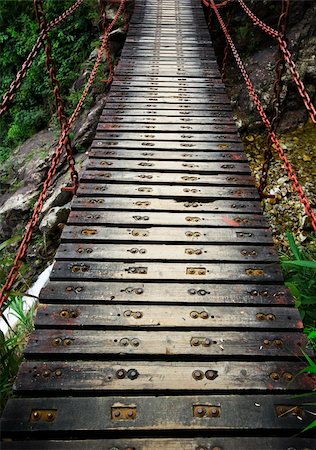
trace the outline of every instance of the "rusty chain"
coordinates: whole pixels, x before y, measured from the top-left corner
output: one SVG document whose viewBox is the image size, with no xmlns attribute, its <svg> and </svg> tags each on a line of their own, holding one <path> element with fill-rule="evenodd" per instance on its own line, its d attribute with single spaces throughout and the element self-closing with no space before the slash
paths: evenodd
<svg viewBox="0 0 316 450">
<path fill-rule="evenodd" d="M 59 16 L 48 23 L 46 29 L 42 30 L 39 35 L 36 42 L 27 57 L 21 68 L 18 72 L 15 79 L 11 84 L 8 91 L 4 95 L 1 103 L 0 104 L 0 116 L 8 111 L 17 91 L 21 87 L 22 82 L 37 56 L 42 47 L 43 44 L 48 35 L 48 32 L 57 26 L 73 14 L 85 0 L 77 0 L 70 8 L 65 11 Z"/>
<path fill-rule="evenodd" d="M 55 107 L 56 109 L 58 118 L 62 131 L 68 128 L 68 120 L 65 113 L 65 106 L 64 101 L 61 95 L 60 83 L 57 77 L 57 72 L 55 62 L 52 56 L 52 48 L 51 39 L 47 35 L 45 48 L 46 60 L 46 66 L 49 73 L 51 86 L 53 90 Z M 75 168 L 75 162 L 71 142 L 69 136 L 65 142 L 65 148 L 70 171 L 72 186 L 66 187 L 65 189 L 70 191 L 74 194 L 76 193 L 78 186 L 78 174 Z M 47 24 L 43 8 L 43 0 L 34 0 L 34 5 L 36 16 L 41 32 L 47 28 Z"/>
<path fill-rule="evenodd" d="M 282 78 L 286 70 L 284 54 L 279 47 L 278 49 L 277 60 L 275 68 L 275 74 L 276 76 L 274 84 L 274 98 L 272 104 L 271 131 L 276 132 L 280 123 L 281 115 L 281 95 L 283 87 L 283 83 Z M 273 153 L 272 151 L 273 143 L 268 133 L 268 139 L 267 146 L 264 153 L 264 162 L 262 168 L 262 172 L 258 188 L 259 193 L 261 197 L 264 197 L 264 192 L 266 188 L 269 169 L 272 161 Z M 290 0 L 282 0 L 282 8 L 278 23 L 278 30 L 283 39 L 286 39 L 286 32 L 289 13 Z"/>
<path fill-rule="evenodd" d="M 44 183 L 42 191 L 36 204 L 31 218 L 27 225 L 26 230 L 20 245 L 13 264 L 5 283 L 0 292 L 0 316 L 2 313 L 4 304 L 8 299 L 11 291 L 17 279 L 21 267 L 25 258 L 29 244 L 38 221 L 44 204 L 48 196 L 48 190 L 52 184 L 54 176 L 57 170 L 65 146 L 68 139 L 68 135 L 78 116 L 91 87 L 91 86 L 94 81 L 99 67 L 101 63 L 103 54 L 105 50 L 109 33 L 113 28 L 119 16 L 122 12 L 126 0 L 121 0 L 119 8 L 117 13 L 110 25 L 105 30 L 103 35 L 100 49 L 91 74 L 80 99 L 68 122 L 68 125 L 62 131 L 51 165 Z"/>
<path fill-rule="evenodd" d="M 221 70 L 221 76 L 223 82 L 226 76 L 226 72 L 228 63 L 229 53 L 229 45 L 227 42 L 224 51 L 224 53 Z M 231 2 L 228 3 L 227 16 L 227 22 L 226 27 L 230 33 L 230 29 L 233 17 L 233 6 Z"/>
<path fill-rule="evenodd" d="M 254 103 L 269 134 L 274 147 L 283 163 L 289 177 L 293 184 L 293 189 L 298 195 L 301 202 L 304 207 L 306 215 L 310 217 L 313 229 L 316 231 L 316 216 L 307 196 L 304 191 L 297 178 L 297 176 L 286 155 L 274 131 L 271 130 L 271 124 L 263 108 L 259 98 L 256 92 L 247 72 L 230 35 L 220 14 L 216 6 L 214 0 L 210 0 L 212 4 L 212 7 L 216 15 L 235 58 L 237 64 L 243 76 L 249 93 Z"/>
<path fill-rule="evenodd" d="M 306 108 L 313 123 L 316 124 L 316 110 L 305 87 L 297 70 L 291 53 L 288 48 L 287 43 L 283 36 L 276 30 L 270 27 L 257 17 L 255 15 L 245 4 L 242 0 L 237 0 L 241 6 L 247 14 L 253 21 L 257 25 L 264 31 L 272 37 L 278 40 L 278 44 L 281 51 L 282 51 L 293 80 L 297 86 L 299 93 L 302 98 Z"/>
</svg>

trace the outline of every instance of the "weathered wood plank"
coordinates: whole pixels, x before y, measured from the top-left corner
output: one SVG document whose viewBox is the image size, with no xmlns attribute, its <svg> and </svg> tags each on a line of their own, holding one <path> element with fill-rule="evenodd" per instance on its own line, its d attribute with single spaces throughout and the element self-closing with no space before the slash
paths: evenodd
<svg viewBox="0 0 316 450">
<path fill-rule="evenodd" d="M 186 176 L 197 173 L 202 174 L 209 173 L 209 184 L 212 184 L 212 178 L 211 174 L 215 176 L 215 181 L 218 174 L 227 174 L 226 178 L 230 177 L 234 174 L 239 175 L 244 174 L 250 176 L 250 170 L 248 164 L 237 159 L 233 161 L 226 162 L 222 161 L 218 162 L 192 161 L 193 160 L 186 161 L 150 160 L 146 158 L 138 159 L 109 159 L 99 158 L 95 152 L 94 157 L 89 159 L 87 163 L 86 168 L 91 170 L 102 169 L 106 172 L 113 169 L 130 171 L 134 170 L 140 172 L 145 171 L 172 172 L 184 172 Z M 228 185 L 232 180 L 226 180 Z M 98 154 L 102 152 L 104 150 L 98 150 Z M 97 140 L 96 144 L 100 147 Z"/>
<path fill-rule="evenodd" d="M 165 123 L 157 123 L 149 125 L 145 123 L 128 123 L 114 120 L 112 121 L 99 123 L 97 129 L 98 132 L 129 132 L 136 131 L 134 132 L 144 131 L 151 134 L 153 132 L 173 132 L 183 133 L 181 132 L 190 133 L 208 133 L 211 139 L 208 140 L 213 140 L 211 135 L 214 133 L 232 133 L 230 134 L 236 133 L 236 127 L 232 125 L 225 125 L 207 124 L 209 125 L 179 123 L 173 124 L 168 123 L 167 128 Z"/>
<path fill-rule="evenodd" d="M 101 431 L 105 432 L 121 430 L 208 430 L 228 431 L 227 429 L 238 431 L 250 430 L 256 432 L 283 430 L 299 431 L 310 423 L 316 410 L 314 406 L 304 406 L 305 401 L 313 403 L 313 398 L 299 399 L 290 399 L 288 395 L 246 395 L 242 396 L 230 395 L 203 395 L 205 396 L 167 397 L 117 397 L 55 398 L 40 399 L 38 398 L 14 399 L 9 402 L 4 412 L 2 426 L 6 430 L 6 434 L 30 431 L 35 435 L 40 432 L 45 432 L 48 438 L 53 431 L 72 431 L 76 430 L 85 431 L 90 438 L 93 432 Z M 52 419 L 48 421 L 44 420 L 46 413 L 38 413 L 44 410 L 53 411 Z M 236 411 L 244 411 L 244 414 L 236 414 Z"/>
<path fill-rule="evenodd" d="M 265 218 L 262 214 L 240 214 L 200 213 L 196 215 L 185 213 L 149 212 L 144 215 L 140 215 L 134 211 L 129 212 L 127 211 L 101 211 L 94 214 L 90 212 L 78 211 L 74 211 L 70 213 L 67 224 L 72 225 L 84 225 L 88 224 L 89 226 L 106 224 L 111 225 L 115 224 L 126 225 L 143 225 L 148 226 L 155 225 L 170 226 L 174 225 L 179 226 L 189 226 L 193 224 L 194 226 L 213 227 L 248 228 L 267 228 L 268 224 Z"/>
<path fill-rule="evenodd" d="M 247 213 L 262 213 L 262 208 L 259 201 L 243 201 L 237 200 L 231 201 L 227 200 L 193 201 L 181 201 L 169 199 L 160 199 L 136 198 L 109 197 L 104 199 L 89 197 L 74 197 L 72 204 L 72 210 L 83 209 L 89 211 L 95 211 L 111 209 L 112 210 L 156 211 L 169 211 L 170 213 L 178 211 L 184 211 L 192 213 L 198 212 Z"/>
<path fill-rule="evenodd" d="M 139 246 L 131 246 L 131 244 L 102 244 L 93 242 L 89 244 L 75 243 L 61 244 L 56 255 L 56 260 L 61 260 L 104 261 L 116 260 L 119 261 L 129 260 L 138 261 L 176 261 L 213 262 L 217 261 L 234 262 L 243 262 L 247 261 L 256 262 L 274 262 L 278 261 L 278 256 L 274 247 L 264 246 L 250 246 L 208 245 L 202 246 L 164 245 L 166 244 L 159 245 L 147 244 Z"/>
<path fill-rule="evenodd" d="M 293 358 L 302 354 L 302 350 L 308 341 L 304 333 L 291 331 L 283 332 L 270 330 L 257 332 L 215 331 L 208 332 L 203 330 L 191 331 L 156 331 L 110 330 L 78 330 L 64 329 L 50 330 L 40 329 L 32 332 L 25 349 L 25 355 L 29 358 L 34 356 L 38 357 L 46 355 L 57 355 L 61 358 L 68 356 L 101 355 L 99 356 L 113 355 L 124 358 L 129 355 L 162 356 L 166 358 L 170 356 L 185 357 L 203 358 L 213 356 L 222 359 L 228 356 L 236 358 L 250 359 L 254 357 L 261 358 Z"/>
<path fill-rule="evenodd" d="M 271 233 L 266 229 L 253 229 L 249 228 L 245 229 L 227 228 L 209 228 L 197 227 L 195 222 L 193 227 L 144 227 L 140 228 L 136 227 L 128 228 L 117 227 L 87 226 L 67 226 L 63 229 L 62 238 L 63 242 L 76 240 L 82 243 L 96 241 L 100 243 L 108 241 L 113 242 L 125 241 L 129 243 L 137 242 L 192 243 L 206 243 L 219 244 L 223 243 L 242 244 L 271 244 L 272 240 Z"/>
<path fill-rule="evenodd" d="M 248 175 L 240 175 L 234 174 L 234 176 L 220 175 L 191 174 L 177 173 L 173 172 L 169 173 L 137 171 L 138 172 L 113 170 L 86 170 L 80 174 L 80 182 L 99 183 L 105 182 L 108 183 L 130 183 L 137 184 L 146 182 L 147 184 L 158 183 L 171 185 L 176 184 L 214 185 L 221 186 L 254 186 L 254 181 L 252 177 Z"/>
<path fill-rule="evenodd" d="M 70 440 L 57 441 L 59 440 L 16 441 L 6 442 L 2 443 L 4 450 L 61 450 L 61 443 L 64 450 L 105 450 L 117 448 L 139 450 L 205 450 L 210 449 L 241 450 L 287 450 L 290 448 L 297 450 L 313 450 L 316 446 L 316 439 L 312 438 L 292 437 L 280 437 L 276 438 L 263 436 L 259 437 L 218 437 L 206 437 L 202 438 L 186 439 L 178 437 L 174 438 L 154 439 L 149 438 L 137 439 L 133 438 L 125 439 Z"/>
<path fill-rule="evenodd" d="M 47 393 L 51 391 L 68 393 L 72 391 L 83 392 L 132 391 L 173 391 L 184 392 L 208 390 L 217 391 L 240 392 L 244 395 L 245 391 L 284 391 L 289 392 L 306 390 L 307 386 L 312 387 L 316 380 L 316 375 L 309 376 L 305 373 L 298 374 L 304 367 L 304 363 L 283 361 L 261 362 L 235 361 L 213 362 L 158 362 L 152 361 L 142 362 L 134 361 L 126 362 L 108 361 L 104 362 L 96 361 L 26 361 L 21 366 L 15 384 L 15 393 L 43 391 Z"/>
<path fill-rule="evenodd" d="M 222 328 L 229 329 L 249 329 L 280 330 L 303 329 L 303 323 L 297 310 L 284 307 L 244 307 L 240 308 L 228 306 L 224 307 L 210 307 L 202 305 L 186 306 L 170 305 L 166 306 L 158 305 L 138 305 L 132 303 L 128 305 L 80 305 L 73 307 L 66 304 L 52 305 L 41 304 L 38 310 L 36 324 L 36 328 L 52 327 L 73 328 L 98 327 L 106 329 L 113 328 L 151 328 L 156 329 L 163 328 L 218 329 Z"/>
<path fill-rule="evenodd" d="M 230 142 L 226 140 L 216 140 L 204 142 L 190 141 L 175 141 L 161 140 L 149 141 L 145 139 L 143 140 L 114 140 L 94 140 L 92 144 L 92 148 L 121 148 L 125 149 L 132 148 L 130 149 L 155 150 L 168 150 L 172 149 L 174 151 L 178 150 L 185 151 L 183 150 L 193 151 L 191 150 L 200 151 L 217 151 L 221 150 L 230 151 L 235 151 L 242 150 L 242 144 L 239 142 Z M 125 114 L 124 110 L 118 109 L 116 114 Z"/>
<path fill-rule="evenodd" d="M 282 305 L 293 305 L 294 301 L 288 289 L 284 285 L 244 284 L 231 284 L 189 283 L 185 282 L 168 284 L 164 283 L 134 282 L 90 282 L 78 280 L 74 283 L 61 281 L 56 282 L 50 281 L 42 290 L 40 296 L 41 300 L 50 303 L 60 303 L 65 300 L 70 304 L 86 302 L 91 303 L 122 303 L 127 304 L 132 303 L 143 304 L 147 303 L 160 304 L 192 304 L 215 305 L 226 304 L 254 306 Z"/>
<path fill-rule="evenodd" d="M 169 125 L 176 125 L 193 126 L 195 127 L 199 125 L 203 127 L 209 126 L 212 131 L 214 126 L 220 126 L 229 127 L 236 130 L 235 122 L 229 117 L 216 117 L 212 116 L 202 117 L 198 117 L 194 116 L 186 117 L 170 115 L 156 115 L 152 116 L 151 114 L 145 115 L 137 115 L 133 116 L 129 115 L 115 115 L 115 110 L 106 107 L 101 114 L 99 124 L 110 122 L 114 122 L 130 124 L 130 123 L 141 124 L 161 124 L 169 127 Z M 129 86 L 130 90 L 135 86 Z"/>
<path fill-rule="evenodd" d="M 226 199 L 230 199 L 255 200 L 260 198 L 257 189 L 254 187 L 226 187 L 190 185 L 190 187 L 183 185 L 174 185 L 171 191 L 170 186 L 160 185 L 152 185 L 144 184 L 141 186 L 134 186 L 126 184 L 112 185 L 111 184 L 107 185 L 95 183 L 94 185 L 82 183 L 79 187 L 77 195 L 94 196 L 108 196 L 110 195 L 132 197 L 156 197 L 196 199 L 205 198 L 210 200 L 219 198 Z"/>
<path fill-rule="evenodd" d="M 198 145 L 200 145 L 196 143 L 205 142 L 203 143 L 218 142 L 223 143 L 227 142 L 240 143 L 240 139 L 236 132 L 234 133 L 224 133 L 220 134 L 212 133 L 196 133 L 185 131 L 176 133 L 170 132 L 160 132 L 150 131 L 147 133 L 138 132 L 138 130 L 132 131 L 119 131 L 114 130 L 110 131 L 105 131 L 101 130 L 96 132 L 95 139 L 98 140 L 102 140 L 106 143 L 113 140 L 121 141 L 134 141 L 132 140 L 147 142 L 164 141 L 180 143 L 188 143 Z M 121 143 L 123 146 L 124 142 Z"/>
</svg>

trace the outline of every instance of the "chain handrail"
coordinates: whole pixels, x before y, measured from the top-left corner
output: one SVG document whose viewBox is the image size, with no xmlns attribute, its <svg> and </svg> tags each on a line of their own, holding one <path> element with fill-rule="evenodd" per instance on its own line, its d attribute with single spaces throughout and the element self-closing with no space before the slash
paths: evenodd
<svg viewBox="0 0 316 450">
<path fill-rule="evenodd" d="M 213 9 L 216 15 L 224 33 L 227 41 L 229 44 L 237 64 L 244 78 L 249 94 L 252 98 L 254 103 L 269 134 L 274 147 L 283 163 L 289 177 L 293 184 L 293 188 L 298 195 L 300 200 L 304 207 L 306 213 L 311 219 L 312 227 L 316 232 L 316 216 L 308 198 L 298 180 L 297 176 L 286 155 L 274 131 L 271 130 L 271 124 L 263 108 L 260 100 L 256 92 L 238 52 L 227 29 L 215 3 L 214 0 L 210 0 Z"/>
<path fill-rule="evenodd" d="M 46 28 L 41 31 L 38 37 L 36 42 L 28 55 L 21 68 L 18 72 L 15 79 L 11 83 L 8 91 L 4 95 L 1 103 L 0 104 L 0 117 L 10 109 L 10 105 L 12 102 L 18 89 L 21 87 L 22 82 L 37 56 L 40 51 L 42 46 L 50 31 L 61 23 L 70 16 L 83 4 L 84 0 L 77 0 L 72 6 L 65 11 L 59 16 L 48 23 Z"/>
<path fill-rule="evenodd" d="M 120 0 L 120 5 L 116 14 L 110 25 L 104 31 L 100 48 L 93 69 L 87 82 L 81 97 L 77 105 L 68 122 L 68 125 L 63 129 L 49 170 L 43 186 L 43 189 L 35 206 L 32 216 L 27 225 L 24 235 L 13 264 L 5 283 L 0 292 L 0 316 L 2 315 L 4 303 L 8 300 L 10 293 L 17 278 L 28 248 L 29 244 L 38 221 L 45 202 L 48 196 L 48 190 L 51 185 L 59 163 L 70 132 L 78 116 L 91 87 L 94 81 L 99 67 L 102 61 L 102 57 L 105 50 L 109 35 L 123 10 L 126 0 Z"/>
</svg>

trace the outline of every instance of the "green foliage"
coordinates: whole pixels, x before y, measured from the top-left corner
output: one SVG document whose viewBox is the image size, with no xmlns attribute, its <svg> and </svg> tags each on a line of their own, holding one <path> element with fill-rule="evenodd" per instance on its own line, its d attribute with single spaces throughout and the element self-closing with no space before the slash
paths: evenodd
<svg viewBox="0 0 316 450">
<path fill-rule="evenodd" d="M 50 120 L 53 112 L 53 95 L 50 87 L 48 74 L 45 68 L 45 55 L 42 49 L 40 54 L 31 67 L 16 96 L 11 109 L 4 117 L 0 124 L 0 163 L 5 161 L 9 156 L 13 148 L 46 126 Z M 62 94 L 67 98 L 70 89 L 79 74 L 81 66 L 89 54 L 92 48 L 91 42 L 96 40 L 97 29 L 95 25 L 97 16 L 97 0 L 85 0 L 82 6 L 76 11 L 74 15 L 65 21 L 50 33 L 53 47 L 53 55 L 61 84 Z M 33 2 L 13 2 L 9 0 L 1 0 L 0 5 L 0 40 L 1 48 L 0 71 L 0 99 L 5 94 L 29 52 L 36 41 L 38 34 L 38 27 L 33 9 Z M 45 10 L 48 22 L 56 17 L 73 4 L 75 0 L 45 0 Z"/>
<path fill-rule="evenodd" d="M 296 299 L 296 305 L 299 309 L 303 320 L 309 332 L 310 339 L 316 339 L 316 283 L 316 253 L 313 251 L 301 248 L 296 244 L 292 235 L 288 233 L 287 235 L 293 257 L 284 254 L 281 258 L 281 262 L 285 276 L 286 284 L 290 289 L 293 295 Z M 315 237 L 311 239 L 315 242 Z"/>
</svg>

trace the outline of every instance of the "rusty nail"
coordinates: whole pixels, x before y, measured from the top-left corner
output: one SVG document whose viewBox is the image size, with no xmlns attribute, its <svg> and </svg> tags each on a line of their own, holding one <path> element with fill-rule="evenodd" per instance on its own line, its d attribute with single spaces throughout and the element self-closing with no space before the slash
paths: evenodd
<svg viewBox="0 0 316 450">
<path fill-rule="evenodd" d="M 60 345 L 62 341 L 61 338 L 57 338 L 53 339 L 53 344 L 54 346 L 58 346 Z"/>
<path fill-rule="evenodd" d="M 214 370 L 207 370 L 205 373 L 206 378 L 210 380 L 213 380 L 217 378 L 218 374 L 218 372 Z"/>
<path fill-rule="evenodd" d="M 72 340 L 68 338 L 64 340 L 64 345 L 67 346 L 71 345 L 72 344 Z"/>
<path fill-rule="evenodd" d="M 210 346 L 211 344 L 211 340 L 207 338 L 205 340 L 204 338 L 203 345 L 204 346 Z"/>
<path fill-rule="evenodd" d="M 262 313 L 257 313 L 256 315 L 256 319 L 260 321 L 264 320 L 266 316 Z"/>
<path fill-rule="evenodd" d="M 33 411 L 32 414 L 32 419 L 35 420 L 39 420 L 41 415 L 38 411 Z"/>
<path fill-rule="evenodd" d="M 47 415 L 47 420 L 49 421 L 53 421 L 54 419 L 54 414 L 52 412 L 48 412 Z"/>
<path fill-rule="evenodd" d="M 202 313 L 201 311 L 201 315 L 200 313 L 202 319 L 208 319 L 209 317 L 209 316 L 208 312 L 204 311 Z"/>
<path fill-rule="evenodd" d="M 192 338 L 191 341 L 191 345 L 194 346 L 198 346 L 200 344 L 200 340 L 197 338 Z"/>
<path fill-rule="evenodd" d="M 265 346 L 269 346 L 270 345 L 270 341 L 266 339 L 263 341 L 263 343 Z"/>
<path fill-rule="evenodd" d="M 194 319 L 197 319 L 199 315 L 197 311 L 193 311 L 190 313 L 190 317 Z"/>
<path fill-rule="evenodd" d="M 291 381 L 294 377 L 292 373 L 286 372 L 283 374 L 283 378 L 287 381 Z"/>
<path fill-rule="evenodd" d="M 277 347 L 282 347 L 283 345 L 283 341 L 279 339 L 276 339 L 274 342 Z"/>
</svg>

